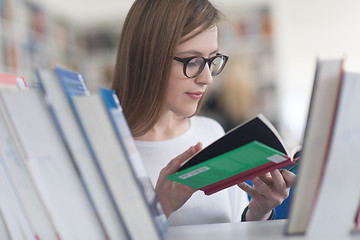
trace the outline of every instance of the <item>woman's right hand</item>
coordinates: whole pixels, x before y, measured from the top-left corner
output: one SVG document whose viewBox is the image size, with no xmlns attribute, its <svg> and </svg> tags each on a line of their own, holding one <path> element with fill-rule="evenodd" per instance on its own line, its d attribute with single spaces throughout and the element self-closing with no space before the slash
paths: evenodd
<svg viewBox="0 0 360 240">
<path fill-rule="evenodd" d="M 202 149 L 202 145 L 199 141 L 195 146 L 191 146 L 188 150 L 178 156 L 169 162 L 166 167 L 163 168 L 160 173 L 156 184 L 155 191 L 165 213 L 167 217 L 168 217 L 175 211 L 185 204 L 185 203 L 191 196 L 196 190 L 196 189 L 190 187 L 180 183 L 175 182 L 166 178 L 168 176 L 177 172 L 183 162 L 185 161 L 197 152 Z"/>
</svg>

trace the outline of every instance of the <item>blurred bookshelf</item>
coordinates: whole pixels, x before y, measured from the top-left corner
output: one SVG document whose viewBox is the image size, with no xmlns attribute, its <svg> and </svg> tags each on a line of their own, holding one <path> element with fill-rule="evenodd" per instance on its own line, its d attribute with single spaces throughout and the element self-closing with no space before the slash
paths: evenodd
<svg viewBox="0 0 360 240">
<path fill-rule="evenodd" d="M 100 87 L 105 87 L 110 88 L 113 77 L 114 68 L 116 59 L 118 43 L 120 36 L 121 24 L 118 23 L 114 24 L 108 24 L 105 26 L 99 26 L 88 28 L 83 28 L 79 36 L 81 48 L 84 50 L 84 56 L 85 58 L 81 66 L 81 71 L 83 74 L 89 88 L 90 92 L 96 91 Z"/>
<path fill-rule="evenodd" d="M 0 17 L 1 21 L 0 28 L 0 56 L 0 71 L 16 74 L 21 74 L 30 83 L 33 79 L 33 70 L 37 67 L 47 67 L 55 65 L 59 65 L 76 70 L 79 69 L 83 53 L 78 44 L 77 33 L 77 28 L 74 23 L 68 22 L 64 19 L 53 16 L 44 11 L 41 6 L 32 1 L 22 0 L 0 0 Z"/>
<path fill-rule="evenodd" d="M 221 52 L 229 56 L 230 60 L 223 73 L 216 77 L 205 102 L 202 114 L 215 118 L 228 130 L 258 113 L 262 113 L 276 126 L 278 122 L 278 116 L 276 104 L 277 98 L 276 74 L 274 70 L 275 59 L 274 44 L 274 33 L 271 4 L 266 3 L 252 4 L 241 7 L 227 8 L 226 15 L 227 19 L 225 24 L 220 28 L 221 33 L 219 38 Z"/>
<path fill-rule="evenodd" d="M 25 80 L 31 84 L 34 79 L 34 68 L 59 66 L 67 68 L 75 71 L 82 72 L 88 84 L 90 91 L 95 91 L 100 86 L 109 87 L 112 79 L 113 67 L 115 63 L 116 50 L 121 28 L 119 24 L 115 27 L 110 26 L 96 27 L 89 27 L 77 24 L 73 21 L 62 17 L 56 16 L 43 9 L 41 5 L 32 1 L 24 0 L 0 0 L 0 71 L 24 76 Z"/>
<path fill-rule="evenodd" d="M 22 75 L 28 83 L 34 79 L 34 69 L 40 67 L 50 67 L 57 65 L 83 73 L 90 91 L 95 91 L 99 86 L 110 87 L 112 81 L 118 43 L 122 22 L 93 26 L 78 25 L 73 21 L 52 15 L 37 4 L 31 0 L 0 0 L 0 71 Z M 215 78 L 214 84 L 210 88 L 208 96 L 201 114 L 212 117 L 219 121 L 226 130 L 260 112 L 264 114 L 276 126 L 278 122 L 277 103 L 277 89 L 274 69 L 274 34 L 271 4 L 265 2 L 258 4 L 248 4 L 241 7 L 227 7 L 225 12 L 227 17 L 226 22 L 221 28 L 220 47 L 222 53 L 230 56 L 230 61 L 222 74 Z"/>
</svg>

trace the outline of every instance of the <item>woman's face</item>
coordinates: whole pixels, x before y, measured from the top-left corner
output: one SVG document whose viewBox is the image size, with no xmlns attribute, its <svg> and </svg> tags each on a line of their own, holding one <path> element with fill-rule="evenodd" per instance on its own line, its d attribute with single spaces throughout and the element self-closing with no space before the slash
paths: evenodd
<svg viewBox="0 0 360 240">
<path fill-rule="evenodd" d="M 175 60 L 174 60 L 171 68 L 165 104 L 165 114 L 169 111 L 172 112 L 181 117 L 188 117 L 192 115 L 196 112 L 198 104 L 206 89 L 213 81 L 208 65 L 207 63 L 200 75 L 195 78 L 187 78 L 183 72 L 183 63 Z M 206 30 L 194 37 L 186 41 L 179 44 L 176 48 L 175 53 L 175 57 L 182 58 L 197 56 L 208 58 L 215 56 L 218 51 L 218 45 L 217 41 L 218 31 L 215 26 Z M 190 36 L 192 34 L 199 29 L 195 29 L 194 32 L 189 33 Z M 188 35 L 184 37 L 184 39 L 189 36 Z"/>
</svg>

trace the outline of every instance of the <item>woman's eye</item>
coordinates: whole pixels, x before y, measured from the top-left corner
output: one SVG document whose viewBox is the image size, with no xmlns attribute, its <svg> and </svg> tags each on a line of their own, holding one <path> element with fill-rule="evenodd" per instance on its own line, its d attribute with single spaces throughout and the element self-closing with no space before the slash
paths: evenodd
<svg viewBox="0 0 360 240">
<path fill-rule="evenodd" d="M 188 63 L 189 68 L 190 67 L 194 67 L 202 65 L 201 64 L 201 60 L 203 59 L 197 58 L 193 59 Z"/>
</svg>

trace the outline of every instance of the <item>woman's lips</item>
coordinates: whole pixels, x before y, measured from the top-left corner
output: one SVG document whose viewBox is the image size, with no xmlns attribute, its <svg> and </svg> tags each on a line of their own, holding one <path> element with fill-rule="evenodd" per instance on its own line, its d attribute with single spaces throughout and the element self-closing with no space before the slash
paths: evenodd
<svg viewBox="0 0 360 240">
<path fill-rule="evenodd" d="M 188 92 L 186 93 L 191 99 L 196 100 L 200 100 L 203 94 L 203 92 Z"/>
</svg>

